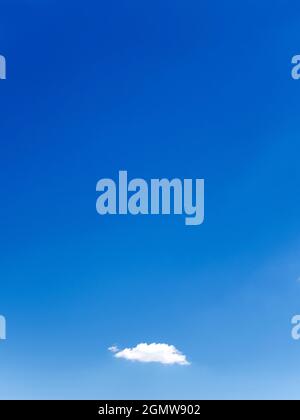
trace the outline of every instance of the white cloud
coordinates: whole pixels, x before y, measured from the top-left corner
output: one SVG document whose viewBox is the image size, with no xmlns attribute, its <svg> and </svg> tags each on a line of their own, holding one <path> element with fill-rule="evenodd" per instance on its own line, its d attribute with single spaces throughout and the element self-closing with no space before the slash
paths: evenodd
<svg viewBox="0 0 300 420">
<path fill-rule="evenodd" d="M 117 346 L 114 345 L 110 347 L 109 346 L 108 350 L 114 353 L 117 353 L 119 350 Z"/>
<path fill-rule="evenodd" d="M 187 360 L 186 356 L 174 347 L 176 346 L 160 343 L 153 343 L 149 344 L 145 343 L 139 343 L 136 347 L 130 348 L 126 348 L 120 351 L 115 345 L 107 349 L 114 353 L 114 357 L 119 358 L 123 358 L 129 360 L 143 362 L 145 363 L 150 362 L 154 362 L 171 365 L 174 364 L 187 365 L 191 364 Z"/>
</svg>

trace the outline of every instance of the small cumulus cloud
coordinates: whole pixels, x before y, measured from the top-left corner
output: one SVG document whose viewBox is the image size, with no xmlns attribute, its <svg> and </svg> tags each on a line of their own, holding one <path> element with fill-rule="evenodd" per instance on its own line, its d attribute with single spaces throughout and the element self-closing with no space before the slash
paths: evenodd
<svg viewBox="0 0 300 420">
<path fill-rule="evenodd" d="M 162 343 L 153 343 L 149 344 L 145 343 L 140 343 L 135 347 L 131 348 L 127 348 L 120 350 L 115 346 L 111 346 L 108 350 L 114 353 L 114 357 L 119 358 L 146 363 L 153 362 L 170 365 L 176 364 L 183 365 L 188 365 L 190 364 L 187 360 L 186 356 L 176 349 L 175 346 Z"/>
<path fill-rule="evenodd" d="M 107 349 L 113 353 L 117 353 L 119 350 L 117 346 L 113 345 L 114 346 L 111 346 Z"/>
</svg>

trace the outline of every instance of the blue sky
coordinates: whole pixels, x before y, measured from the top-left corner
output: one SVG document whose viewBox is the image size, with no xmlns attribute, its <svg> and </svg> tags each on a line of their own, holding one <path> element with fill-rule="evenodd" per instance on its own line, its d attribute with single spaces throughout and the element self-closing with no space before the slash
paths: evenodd
<svg viewBox="0 0 300 420">
<path fill-rule="evenodd" d="M 0 0 L 0 53 L 7 58 L 7 80 L 0 82 L 1 172 L 0 311 L 7 319 L 7 341 L 0 341 L 0 398 L 198 398 L 298 398 L 300 342 L 291 340 L 291 317 L 300 311 L 299 202 L 299 105 L 300 83 L 291 79 L 291 56 L 300 53 L 299 1 L 207 1 L 98 1 L 72 2 L 64 0 Z M 179 216 L 101 217 L 95 211 L 96 183 L 101 177 L 115 178 L 123 168 L 131 178 L 205 178 L 205 224 L 188 228 Z M 107 348 L 114 344 L 121 348 L 132 347 L 143 342 L 171 343 L 186 355 L 191 364 L 187 366 L 146 364 L 114 358 Z"/>
</svg>

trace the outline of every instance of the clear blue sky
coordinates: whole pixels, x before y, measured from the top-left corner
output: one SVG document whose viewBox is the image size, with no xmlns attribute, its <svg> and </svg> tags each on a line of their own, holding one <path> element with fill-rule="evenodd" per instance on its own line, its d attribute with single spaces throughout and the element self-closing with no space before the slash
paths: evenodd
<svg viewBox="0 0 300 420">
<path fill-rule="evenodd" d="M 171 0 L 131 1 L 0 0 L 0 53 L 7 57 L 7 81 L 0 81 L 0 163 L 1 185 L 0 227 L 0 314 L 6 315 L 8 340 L 0 342 L 0 398 L 298 398 L 300 382 L 300 343 L 291 339 L 290 317 L 300 312 L 299 212 L 300 83 L 291 79 L 291 56 L 300 54 L 299 1 L 269 0 L 187 1 Z M 136 217 L 130 216 L 100 217 L 95 210 L 97 180 L 104 177 L 116 178 L 120 169 L 126 169 L 131 177 L 206 178 L 206 220 L 200 227 L 186 227 L 182 217 Z M 136 363 L 114 358 L 106 349 L 110 346 L 131 347 L 141 342 L 160 342 L 174 345 L 188 357 L 191 366 L 170 366 Z"/>
</svg>

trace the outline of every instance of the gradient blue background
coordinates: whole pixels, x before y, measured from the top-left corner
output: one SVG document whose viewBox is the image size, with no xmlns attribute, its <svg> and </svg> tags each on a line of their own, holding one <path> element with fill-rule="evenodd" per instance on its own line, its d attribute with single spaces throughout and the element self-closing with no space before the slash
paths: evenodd
<svg viewBox="0 0 300 420">
<path fill-rule="evenodd" d="M 174 0 L 126 1 L 0 0 L 0 53 L 7 57 L 7 81 L 0 81 L 0 164 L 1 186 L 0 228 L 0 313 L 6 316 L 8 340 L 0 342 L 0 398 L 298 398 L 300 383 L 300 343 L 291 339 L 291 317 L 300 312 L 299 212 L 300 83 L 291 79 L 291 56 L 300 53 L 300 1 L 273 0 L 185 1 Z M 116 178 L 120 169 L 126 169 L 131 177 L 206 178 L 206 220 L 200 227 L 186 227 L 181 216 L 100 217 L 95 210 L 97 180 L 103 177 Z M 135 363 L 114 359 L 107 347 L 116 343 L 121 349 L 141 342 L 163 342 L 174 345 L 188 356 L 191 366 L 169 366 Z"/>
</svg>

